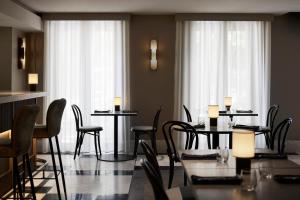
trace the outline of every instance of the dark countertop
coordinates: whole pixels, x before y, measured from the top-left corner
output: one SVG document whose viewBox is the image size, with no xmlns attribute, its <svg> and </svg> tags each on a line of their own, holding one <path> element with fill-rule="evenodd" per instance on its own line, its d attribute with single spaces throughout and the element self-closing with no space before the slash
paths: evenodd
<svg viewBox="0 0 300 200">
<path fill-rule="evenodd" d="M 46 96 L 46 92 L 40 91 L 35 92 L 25 91 L 0 91 L 0 104 L 12 102 L 35 98 L 42 97 Z"/>
</svg>

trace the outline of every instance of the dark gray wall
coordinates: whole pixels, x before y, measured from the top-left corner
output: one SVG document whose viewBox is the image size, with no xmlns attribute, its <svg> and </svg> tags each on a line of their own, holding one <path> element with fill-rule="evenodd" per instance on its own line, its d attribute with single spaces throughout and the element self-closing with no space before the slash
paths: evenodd
<svg viewBox="0 0 300 200">
<path fill-rule="evenodd" d="M 0 90 L 11 90 L 11 65 L 12 59 L 11 61 L 12 53 L 12 28 L 6 27 L 0 27 L 0 70 L 1 68 L 0 77 Z"/>
<path fill-rule="evenodd" d="M 271 104 L 280 104 L 279 116 L 279 120 L 289 117 L 293 117 L 293 123 L 288 138 L 291 139 L 296 139 L 300 140 L 300 92 L 300 14 L 293 13 L 275 17 L 272 23 L 272 38 L 271 42 L 272 46 L 271 51 Z"/>
</svg>

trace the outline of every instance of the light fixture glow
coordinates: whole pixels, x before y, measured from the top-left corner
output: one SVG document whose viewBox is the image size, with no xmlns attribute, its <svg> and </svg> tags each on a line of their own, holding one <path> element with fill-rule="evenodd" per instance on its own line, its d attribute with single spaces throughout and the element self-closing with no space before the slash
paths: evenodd
<svg viewBox="0 0 300 200">
<path fill-rule="evenodd" d="M 208 105 L 208 117 L 211 118 L 218 118 L 219 116 L 219 105 Z"/>
<path fill-rule="evenodd" d="M 232 134 L 232 142 L 233 140 L 232 147 L 232 155 L 239 158 L 249 158 L 254 157 L 255 153 L 255 135 L 253 131 L 243 130 L 236 129 L 238 130 L 234 130 Z"/>
<path fill-rule="evenodd" d="M 150 45 L 151 55 L 150 66 L 152 70 L 157 70 L 157 55 L 156 57 L 157 51 L 157 40 L 151 40 Z"/>
<path fill-rule="evenodd" d="M 38 83 L 38 74 L 36 73 L 29 73 L 28 76 L 28 84 L 31 85 L 37 85 Z"/>
<path fill-rule="evenodd" d="M 228 97 L 224 97 L 224 105 L 227 106 L 232 106 L 232 97 L 226 96 Z"/>
<path fill-rule="evenodd" d="M 115 111 L 120 111 L 121 99 L 121 97 L 115 97 L 114 99 Z"/>
</svg>

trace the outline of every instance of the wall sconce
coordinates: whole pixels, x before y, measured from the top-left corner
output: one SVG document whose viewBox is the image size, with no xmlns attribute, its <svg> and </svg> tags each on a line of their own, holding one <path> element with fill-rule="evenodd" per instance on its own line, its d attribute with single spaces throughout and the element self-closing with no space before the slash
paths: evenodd
<svg viewBox="0 0 300 200">
<path fill-rule="evenodd" d="M 210 119 L 210 126 L 217 126 L 217 119 L 219 116 L 219 105 L 208 105 L 208 116 Z"/>
<path fill-rule="evenodd" d="M 38 74 L 36 73 L 29 73 L 28 76 L 28 83 L 30 87 L 30 91 L 36 91 L 36 86 L 38 83 Z"/>
<path fill-rule="evenodd" d="M 18 38 L 18 68 L 21 69 L 25 69 L 25 53 L 26 47 L 25 38 Z"/>
<path fill-rule="evenodd" d="M 150 45 L 151 55 L 150 66 L 152 70 L 157 70 L 157 40 L 151 40 Z"/>
<path fill-rule="evenodd" d="M 237 158 L 236 159 L 236 173 L 239 175 L 242 169 L 249 170 L 251 169 L 251 160 L 250 158 L 254 157 L 255 153 L 255 135 L 253 131 L 245 130 L 238 130 L 238 129 L 233 131 L 232 136 L 232 155 Z"/>
<path fill-rule="evenodd" d="M 115 111 L 120 111 L 121 99 L 121 97 L 115 97 L 114 99 Z"/>
<path fill-rule="evenodd" d="M 229 96 L 225 97 L 224 98 L 224 104 L 226 108 L 227 112 L 228 110 L 229 112 L 232 105 L 232 97 L 227 97 Z"/>
</svg>

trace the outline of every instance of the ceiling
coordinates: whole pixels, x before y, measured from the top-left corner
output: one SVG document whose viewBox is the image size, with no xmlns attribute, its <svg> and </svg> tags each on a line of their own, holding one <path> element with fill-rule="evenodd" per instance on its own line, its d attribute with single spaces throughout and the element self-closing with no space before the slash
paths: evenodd
<svg viewBox="0 0 300 200">
<path fill-rule="evenodd" d="M 179 13 L 273 13 L 277 14 L 289 12 L 300 12 L 300 0 L 13 0 L 19 2 L 34 12 L 40 13 L 49 12 L 121 12 L 143 14 L 141 13 L 156 14 Z"/>
</svg>

